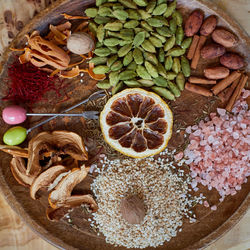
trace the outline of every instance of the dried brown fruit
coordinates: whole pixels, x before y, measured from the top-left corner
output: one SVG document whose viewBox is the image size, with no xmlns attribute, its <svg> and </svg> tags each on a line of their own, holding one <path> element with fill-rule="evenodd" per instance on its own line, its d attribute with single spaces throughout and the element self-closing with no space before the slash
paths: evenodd
<svg viewBox="0 0 250 250">
<path fill-rule="evenodd" d="M 203 24 L 202 25 L 200 30 L 200 34 L 204 36 L 208 36 L 215 30 L 217 23 L 217 17 L 213 15 L 210 16 L 204 20 Z"/>
<path fill-rule="evenodd" d="M 143 200 L 138 197 L 137 195 L 132 195 L 134 196 L 127 197 L 123 199 L 122 198 L 121 204 L 121 208 L 120 206 L 122 217 L 130 224 L 140 224 L 143 220 L 145 216 L 145 211 L 144 204 Z"/>
<path fill-rule="evenodd" d="M 233 47 L 237 45 L 239 40 L 238 41 L 238 37 L 232 33 L 222 28 L 217 28 L 212 34 L 212 39 L 219 44 L 223 45 L 224 47 L 229 48 Z"/>
<path fill-rule="evenodd" d="M 201 49 L 201 55 L 203 59 L 214 59 L 223 55 L 226 51 L 225 47 L 219 44 L 213 43 L 206 45 Z"/>
<path fill-rule="evenodd" d="M 215 79 L 213 80 L 219 79 L 223 79 L 230 75 L 230 70 L 227 68 L 225 67 L 221 67 L 221 66 L 219 67 L 211 67 L 204 69 L 204 74 L 206 78 L 211 79 Z"/>
<path fill-rule="evenodd" d="M 235 53 L 231 53 L 229 52 L 225 54 L 220 58 L 220 63 L 224 66 L 230 69 L 238 70 L 239 69 L 243 68 L 245 65 L 244 58 L 239 55 Z"/>
<path fill-rule="evenodd" d="M 191 37 L 195 35 L 199 30 L 202 24 L 204 16 L 203 12 L 199 10 L 194 10 L 188 18 L 185 24 L 185 33 L 187 37 Z"/>
</svg>

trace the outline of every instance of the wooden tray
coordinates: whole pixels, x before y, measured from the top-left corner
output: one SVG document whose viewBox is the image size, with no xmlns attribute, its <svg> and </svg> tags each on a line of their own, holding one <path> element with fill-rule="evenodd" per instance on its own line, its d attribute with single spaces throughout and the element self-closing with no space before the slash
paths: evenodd
<svg viewBox="0 0 250 250">
<path fill-rule="evenodd" d="M 103 236 L 97 236 L 95 232 L 90 229 L 85 217 L 80 209 L 75 209 L 71 216 L 74 226 L 66 221 L 62 221 L 55 223 L 48 221 L 45 215 L 45 209 L 47 205 L 46 195 L 37 201 L 33 201 L 29 196 L 29 190 L 16 182 L 11 173 L 9 168 L 9 164 L 11 157 L 1 152 L 0 157 L 0 188 L 11 206 L 35 232 L 55 246 L 70 249 L 94 249 L 98 250 L 113 249 L 126 249 L 121 247 L 116 248 L 106 243 Z M 192 224 L 184 222 L 183 231 L 170 241 L 156 249 L 194 249 L 206 246 L 217 239 L 224 233 L 230 229 L 244 214 L 249 206 L 250 202 L 249 192 L 250 188 L 250 182 L 243 185 L 241 190 L 234 196 L 227 197 L 223 203 L 218 203 L 218 194 L 216 190 L 209 191 L 201 185 L 200 190 L 208 197 L 208 201 L 218 206 L 217 211 L 212 211 L 200 205 L 194 208 L 198 219 L 196 223 Z M 184 91 L 181 97 L 175 102 L 170 104 L 174 114 L 175 120 L 174 132 L 169 147 L 174 148 L 183 142 L 183 134 L 175 132 L 181 127 L 193 124 L 201 118 L 204 110 L 208 112 L 214 109 L 219 105 L 215 99 L 211 98 L 209 99 Z M 38 30 L 45 35 L 48 30 L 48 24 L 56 24 L 63 20 L 60 14 L 65 12 L 69 14 L 78 15 L 82 14 L 85 7 L 93 4 L 93 0 L 66 0 L 58 1 L 47 9 L 38 14 L 18 35 L 9 47 L 21 47 L 25 44 L 24 35 L 34 30 Z M 214 14 L 221 18 L 219 24 L 233 31 L 240 39 L 240 44 L 236 50 L 240 53 L 245 56 L 249 65 L 250 58 L 250 41 L 248 37 L 232 19 L 209 1 L 199 0 L 178 0 L 179 7 L 185 15 L 193 9 L 200 8 L 208 15 Z M 83 76 L 83 83 L 80 83 L 79 78 L 74 79 L 67 90 L 70 99 L 64 103 L 55 104 L 64 98 L 62 97 L 56 99 L 53 105 L 45 105 L 45 102 L 39 102 L 34 106 L 33 111 L 46 112 L 56 112 L 77 102 L 96 90 L 95 86 L 96 81 L 92 80 L 87 76 Z M 43 130 L 52 130 L 65 129 L 77 132 L 84 137 L 94 137 L 92 129 L 98 127 L 98 123 L 90 124 L 81 119 L 73 118 L 71 119 L 57 119 L 41 128 L 36 130 L 29 135 L 28 139 Z M 6 70 L 9 63 L 14 60 L 14 55 L 8 49 L 3 56 L 5 63 L 2 68 L 2 73 L 0 77 L 1 83 L 6 78 Z M 89 185 L 92 181 L 92 177 L 88 177 L 88 182 L 79 186 L 78 189 L 84 190 L 89 193 Z M 92 105 L 85 107 L 89 109 L 97 108 L 96 104 L 99 108 L 104 104 L 105 98 Z M 28 128 L 38 121 L 37 118 L 32 118 L 25 122 L 24 126 Z M 1 136 L 9 127 L 0 120 L 0 132 Z M 7 90 L 6 85 L 1 84 L 0 89 L 0 97 L 4 96 Z M 201 61 L 200 67 L 196 72 L 198 75 L 202 70 L 206 62 Z M 1 101 L 1 110 L 10 103 Z M 48 100 L 56 98 L 51 93 L 47 95 Z M 102 143 L 102 138 L 98 143 Z M 116 157 L 121 157 L 118 153 Z M 247 69 L 249 75 L 249 66 Z"/>
</svg>

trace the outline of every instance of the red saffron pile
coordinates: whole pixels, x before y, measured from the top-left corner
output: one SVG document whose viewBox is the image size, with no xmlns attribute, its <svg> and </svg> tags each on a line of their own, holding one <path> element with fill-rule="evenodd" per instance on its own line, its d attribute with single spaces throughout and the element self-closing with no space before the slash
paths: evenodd
<svg viewBox="0 0 250 250">
<path fill-rule="evenodd" d="M 39 101 L 43 100 L 43 95 L 49 91 L 54 90 L 58 96 L 60 96 L 59 89 L 63 88 L 62 87 L 62 81 L 56 76 L 50 76 L 44 71 L 34 66 L 30 63 L 21 64 L 16 60 L 8 69 L 8 74 L 9 78 L 8 80 L 9 84 L 9 88 L 7 96 L 2 99 L 5 100 L 11 100 L 17 103 L 26 103 L 27 105 L 31 105 Z"/>
</svg>

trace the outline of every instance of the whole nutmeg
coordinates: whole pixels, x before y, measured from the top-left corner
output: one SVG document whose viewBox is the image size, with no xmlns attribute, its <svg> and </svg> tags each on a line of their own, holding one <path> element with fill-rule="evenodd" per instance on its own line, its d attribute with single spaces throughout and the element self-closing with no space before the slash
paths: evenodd
<svg viewBox="0 0 250 250">
<path fill-rule="evenodd" d="M 67 48 L 72 52 L 79 55 L 81 54 L 85 54 L 93 50 L 94 46 L 94 42 L 90 35 L 86 34 L 88 33 L 80 32 L 76 32 L 78 33 L 74 33 L 68 38 L 67 43 Z"/>
<path fill-rule="evenodd" d="M 144 203 L 137 195 L 133 195 L 125 198 L 121 200 L 121 213 L 123 218 L 130 224 L 140 224 L 143 220 L 145 216 L 145 212 Z"/>
</svg>

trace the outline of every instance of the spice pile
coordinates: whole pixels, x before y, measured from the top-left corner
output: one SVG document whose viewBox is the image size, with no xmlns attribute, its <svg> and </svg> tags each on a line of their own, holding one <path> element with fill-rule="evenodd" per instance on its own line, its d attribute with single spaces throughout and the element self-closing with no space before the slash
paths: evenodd
<svg viewBox="0 0 250 250">
<path fill-rule="evenodd" d="M 191 38 L 184 39 L 183 20 L 181 13 L 176 8 L 176 0 L 168 4 L 166 0 L 160 1 L 153 1 L 149 3 L 144 0 L 131 1 L 129 0 L 124 0 L 108 2 L 100 0 L 96 2 L 97 8 L 89 8 L 85 10 L 86 15 L 94 19 L 89 22 L 89 28 L 96 36 L 98 40 L 94 53 L 96 56 L 91 61 L 97 66 L 92 70 L 97 74 L 104 74 L 109 73 L 109 79 L 98 83 L 98 88 L 108 89 L 112 87 L 112 95 L 127 87 L 146 87 L 169 100 L 173 100 L 181 94 L 185 84 L 185 77 L 190 77 L 190 69 L 189 62 L 184 55 L 192 40 Z"/>
<path fill-rule="evenodd" d="M 250 96 L 250 90 L 244 90 L 241 99 L 236 104 L 233 109 L 233 115 L 227 114 L 225 109 L 217 109 L 219 116 L 214 113 L 210 113 L 210 118 L 206 122 L 202 121 L 197 125 L 187 128 L 186 131 L 189 135 L 190 143 L 184 153 L 185 157 L 187 157 L 186 164 L 190 165 L 191 175 L 194 179 L 192 183 L 192 187 L 196 187 L 198 183 L 207 186 L 210 191 L 213 188 L 217 189 L 221 197 L 220 201 L 222 202 L 227 195 L 235 195 L 237 191 L 241 189 L 241 185 L 245 182 L 247 182 L 247 178 L 250 174 L 249 159 L 250 161 L 249 148 L 250 143 L 249 138 L 249 122 L 250 112 L 247 105 L 246 98 Z"/>
<path fill-rule="evenodd" d="M 142 160 L 135 159 L 121 160 L 109 160 L 105 157 L 103 161 L 101 170 L 97 169 L 100 173 L 94 181 L 92 185 L 92 189 L 96 197 L 99 208 L 97 212 L 93 214 L 93 220 L 90 226 L 95 226 L 104 234 L 107 242 L 119 246 L 124 246 L 128 248 L 144 248 L 150 246 L 155 247 L 161 245 L 166 241 L 170 241 L 171 237 L 176 237 L 177 233 L 182 230 L 183 218 L 188 217 L 192 223 L 195 221 L 195 216 L 190 210 L 194 203 L 198 203 L 202 198 L 194 197 L 190 198 L 189 191 L 190 177 L 186 176 L 180 168 L 175 172 L 166 159 L 160 159 L 156 160 L 149 158 Z M 129 209 L 122 214 L 124 198 L 135 195 L 144 201 L 144 209 L 138 209 L 137 218 L 142 223 L 138 224 L 132 224 L 127 222 L 132 220 Z M 132 198 L 134 202 L 139 199 Z M 140 207 L 140 204 L 133 205 Z M 145 210 L 145 217 L 142 219 L 144 215 Z"/>
</svg>

